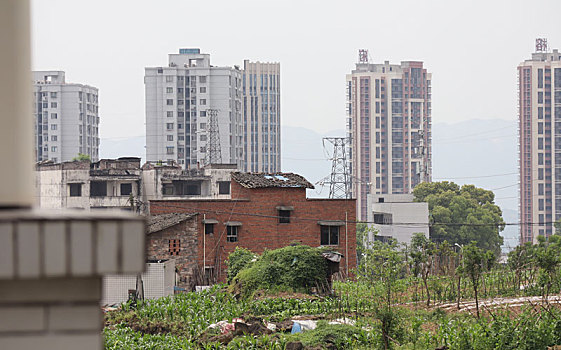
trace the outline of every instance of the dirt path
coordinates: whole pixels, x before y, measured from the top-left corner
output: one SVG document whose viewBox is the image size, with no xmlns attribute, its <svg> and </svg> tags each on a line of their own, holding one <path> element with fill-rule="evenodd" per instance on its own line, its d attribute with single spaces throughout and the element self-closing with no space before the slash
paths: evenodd
<svg viewBox="0 0 561 350">
<path fill-rule="evenodd" d="M 526 304 L 542 304 L 543 300 L 541 296 L 533 296 L 529 297 L 520 297 L 502 298 L 485 299 L 479 300 L 479 304 L 480 310 L 485 309 L 493 309 L 506 307 L 513 308 L 521 307 Z M 434 308 L 438 308 L 452 312 L 462 311 L 469 312 L 476 309 L 475 300 L 460 301 L 460 310 L 457 309 L 457 303 L 447 303 L 434 305 Z M 561 295 L 553 295 L 548 298 L 548 304 L 561 304 Z"/>
</svg>

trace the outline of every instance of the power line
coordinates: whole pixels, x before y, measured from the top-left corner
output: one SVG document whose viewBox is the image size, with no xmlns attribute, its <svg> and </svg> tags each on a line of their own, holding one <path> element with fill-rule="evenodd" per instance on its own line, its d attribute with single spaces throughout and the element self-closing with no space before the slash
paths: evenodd
<svg viewBox="0 0 561 350">
<path fill-rule="evenodd" d="M 436 178 L 433 179 L 437 180 L 446 180 L 465 179 L 485 178 L 493 177 L 508 176 L 513 175 L 517 175 L 520 173 L 518 172 L 514 172 L 510 173 L 499 174 L 487 175 L 476 176 L 460 177 L 452 177 Z"/>
<path fill-rule="evenodd" d="M 520 226 L 535 226 L 552 225 L 556 222 L 550 221 L 540 223 L 528 222 L 521 222 L 485 223 L 462 223 L 452 222 L 448 223 L 444 222 L 431 222 L 427 223 L 415 222 L 401 222 L 384 224 L 380 224 L 373 221 L 365 221 L 347 220 L 346 222 L 356 224 L 360 223 L 371 224 L 376 224 L 382 226 L 420 226 L 425 227 L 426 225 L 431 226 L 465 226 L 469 227 Z M 186 207 L 174 205 L 170 205 L 162 203 L 158 203 L 158 206 L 167 208 L 180 209 L 184 211 L 189 210 L 200 212 L 219 214 L 228 214 L 230 217 L 234 215 L 278 219 L 280 216 L 243 212 L 237 212 L 226 210 L 217 210 L 205 208 L 191 207 Z M 325 218 L 316 218 L 291 216 L 291 220 L 300 221 L 315 221 L 328 220 Z M 233 200 L 234 208 L 238 201 L 239 200 Z M 344 220 L 336 220 L 339 221 L 346 221 Z"/>
</svg>

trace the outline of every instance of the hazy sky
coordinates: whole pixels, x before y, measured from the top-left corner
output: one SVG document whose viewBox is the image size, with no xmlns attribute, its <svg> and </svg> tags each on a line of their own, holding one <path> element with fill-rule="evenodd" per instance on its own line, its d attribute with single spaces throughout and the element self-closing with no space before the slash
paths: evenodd
<svg viewBox="0 0 561 350">
<path fill-rule="evenodd" d="M 321 132 L 344 128 L 345 108 L 345 75 L 355 66 L 358 48 L 368 48 L 373 62 L 412 60 L 422 60 L 433 75 L 433 123 L 454 122 L 475 118 L 483 119 L 498 118 L 512 120 L 517 118 L 516 66 L 533 52 L 535 37 L 547 37 L 552 48 L 561 48 L 561 0 L 497 1 L 424 1 L 420 0 L 402 1 L 232 1 L 121 1 L 33 0 L 32 4 L 33 38 L 33 70 L 64 70 L 68 81 L 92 85 L 100 89 L 100 135 L 101 139 L 144 135 L 144 66 L 167 66 L 167 53 L 177 53 L 180 47 L 199 47 L 205 53 L 210 53 L 212 65 L 242 65 L 244 59 L 281 62 L 282 125 L 301 126 Z"/>
</svg>

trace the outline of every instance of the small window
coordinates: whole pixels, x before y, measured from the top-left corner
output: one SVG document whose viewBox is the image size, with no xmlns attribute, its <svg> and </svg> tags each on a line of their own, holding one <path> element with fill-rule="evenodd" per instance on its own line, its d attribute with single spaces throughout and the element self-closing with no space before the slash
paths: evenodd
<svg viewBox="0 0 561 350">
<path fill-rule="evenodd" d="M 90 184 L 90 197 L 105 196 L 107 196 L 107 183 L 104 181 L 92 181 Z"/>
<path fill-rule="evenodd" d="M 214 234 L 214 228 L 215 224 L 210 223 L 206 223 L 205 226 L 205 233 L 208 234 Z"/>
<path fill-rule="evenodd" d="M 173 135 L 167 135 L 167 141 L 173 141 Z"/>
<path fill-rule="evenodd" d="M 167 76 L 166 77 L 166 82 L 173 82 L 174 80 L 174 76 L 169 75 Z"/>
<path fill-rule="evenodd" d="M 169 242 L 169 254 L 172 255 L 179 255 L 180 249 L 180 240 L 178 239 L 170 239 Z"/>
<path fill-rule="evenodd" d="M 227 242 L 237 242 L 238 240 L 238 226 L 227 226 Z"/>
<path fill-rule="evenodd" d="M 173 87 L 166 87 L 166 93 L 173 93 Z"/>
<path fill-rule="evenodd" d="M 130 183 L 124 183 L 120 184 L 120 190 L 121 196 L 129 196 L 132 192 L 132 184 Z"/>
<path fill-rule="evenodd" d="M 57 98 L 57 92 L 50 92 L 50 98 Z"/>
<path fill-rule="evenodd" d="M 218 182 L 219 190 L 219 194 L 230 194 L 230 182 L 228 181 L 220 181 Z"/>
<path fill-rule="evenodd" d="M 333 226 L 321 225 L 321 245 L 338 245 L 339 243 L 339 226 Z"/>
<path fill-rule="evenodd" d="M 173 130 L 174 128 L 174 123 L 166 123 L 166 129 L 169 130 Z"/>
<path fill-rule="evenodd" d="M 384 203 L 384 197 L 379 197 L 378 200 L 379 203 Z"/>
<path fill-rule="evenodd" d="M 202 105 L 206 105 L 206 99 L 200 99 L 199 104 Z"/>
<path fill-rule="evenodd" d="M 167 99 L 166 102 L 167 105 L 173 105 L 174 100 L 172 99 Z"/>
<path fill-rule="evenodd" d="M 202 93 L 206 93 L 206 87 L 200 87 L 199 92 Z"/>
<path fill-rule="evenodd" d="M 174 115 L 173 111 L 167 111 L 166 115 L 168 116 L 166 117 L 173 117 Z"/>
<path fill-rule="evenodd" d="M 200 117 L 206 117 L 207 116 L 206 111 L 200 111 Z"/>
<path fill-rule="evenodd" d="M 279 223 L 290 223 L 290 211 L 288 210 L 278 210 Z"/>
<path fill-rule="evenodd" d="M 51 130 L 57 130 L 57 124 L 51 124 Z"/>
<path fill-rule="evenodd" d="M 51 119 L 57 119 L 58 117 L 57 113 L 51 113 Z"/>
<path fill-rule="evenodd" d="M 206 83 L 207 79 L 206 78 L 208 77 L 204 76 L 199 76 L 199 83 Z"/>
<path fill-rule="evenodd" d="M 70 197 L 79 197 L 83 194 L 81 194 L 82 185 L 79 183 L 72 183 L 70 184 L 69 185 L 70 193 Z"/>
<path fill-rule="evenodd" d="M 169 154 L 174 154 L 174 148 L 173 146 L 170 146 L 166 147 L 166 154 L 171 155 Z"/>
<path fill-rule="evenodd" d="M 51 108 L 57 108 L 57 102 L 51 102 Z"/>
</svg>

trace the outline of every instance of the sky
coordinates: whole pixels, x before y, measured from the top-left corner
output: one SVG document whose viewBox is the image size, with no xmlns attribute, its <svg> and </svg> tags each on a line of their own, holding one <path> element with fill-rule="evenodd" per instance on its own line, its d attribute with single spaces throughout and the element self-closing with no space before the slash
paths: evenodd
<svg viewBox="0 0 561 350">
<path fill-rule="evenodd" d="M 321 133 L 345 128 L 345 75 L 351 71 L 358 59 L 358 49 L 368 49 L 373 63 L 421 60 L 432 75 L 433 123 L 455 123 L 471 119 L 495 119 L 515 120 L 517 116 L 517 83 L 516 66 L 533 53 L 535 37 L 547 37 L 552 48 L 561 47 L 561 0 L 460 1 L 442 0 L 359 1 L 225 0 L 221 1 L 71 0 L 32 0 L 32 65 L 34 70 L 65 70 L 67 81 L 99 87 L 100 138 L 115 139 L 144 135 L 144 67 L 167 65 L 167 55 L 181 48 L 200 48 L 202 52 L 211 54 L 211 64 L 221 66 L 243 65 L 243 60 L 281 63 L 281 123 L 286 126 L 304 127 Z"/>
</svg>

